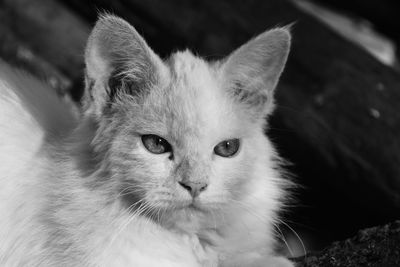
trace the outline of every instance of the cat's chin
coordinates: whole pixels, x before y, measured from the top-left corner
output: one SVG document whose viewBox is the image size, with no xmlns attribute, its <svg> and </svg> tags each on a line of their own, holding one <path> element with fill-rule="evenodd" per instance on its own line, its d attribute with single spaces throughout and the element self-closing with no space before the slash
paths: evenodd
<svg viewBox="0 0 400 267">
<path fill-rule="evenodd" d="M 177 215 L 181 216 L 183 214 L 194 217 L 197 215 L 203 216 L 209 213 L 212 213 L 216 210 L 221 210 L 221 206 L 216 203 L 205 203 L 197 198 L 193 199 L 186 198 L 188 199 L 178 199 L 172 200 L 170 199 L 161 201 L 160 199 L 155 200 L 153 199 L 148 199 L 144 201 L 141 201 L 142 205 L 138 204 L 138 209 L 140 210 L 142 206 L 147 206 L 152 207 L 152 209 L 142 213 L 150 218 L 155 219 L 159 221 L 169 217 Z M 164 215 L 169 214 L 168 217 Z M 127 205 L 131 207 L 131 205 Z M 132 211 L 135 212 L 135 210 Z"/>
</svg>

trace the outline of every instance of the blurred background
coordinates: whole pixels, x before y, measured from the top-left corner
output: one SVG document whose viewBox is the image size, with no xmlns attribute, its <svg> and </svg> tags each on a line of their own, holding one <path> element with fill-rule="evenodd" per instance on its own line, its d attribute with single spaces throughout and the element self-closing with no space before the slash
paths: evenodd
<svg viewBox="0 0 400 267">
<path fill-rule="evenodd" d="M 267 132 L 283 157 L 288 160 L 287 168 L 293 178 L 300 186 L 294 193 L 294 200 L 287 212 L 282 214 L 285 223 L 280 226 L 295 255 L 303 254 L 297 233 L 305 244 L 307 250 L 319 250 L 331 242 L 352 236 L 360 229 L 400 219 L 400 80 L 397 48 L 400 43 L 400 20 L 395 19 L 400 12 L 400 2 L 396 0 L 364 0 L 342 1 L 326 0 L 304 1 L 274 0 L 221 0 L 217 1 L 171 0 L 158 0 L 142 1 L 136 0 L 94 1 L 70 0 L 0 0 L 0 58 L 16 67 L 21 68 L 46 81 L 62 96 L 79 103 L 83 88 L 83 55 L 86 39 L 100 12 L 114 13 L 132 23 L 157 53 L 164 57 L 177 49 L 189 48 L 209 60 L 220 59 L 251 38 L 269 28 L 292 24 L 293 44 L 287 67 L 276 92 L 277 111 L 270 119 L 270 126 Z"/>
</svg>

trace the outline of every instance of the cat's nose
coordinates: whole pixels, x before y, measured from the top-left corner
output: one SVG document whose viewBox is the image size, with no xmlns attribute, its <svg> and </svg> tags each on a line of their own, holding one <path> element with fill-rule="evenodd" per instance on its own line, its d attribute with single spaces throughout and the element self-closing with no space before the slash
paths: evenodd
<svg viewBox="0 0 400 267">
<path fill-rule="evenodd" d="M 184 181 L 180 181 L 179 184 L 184 188 L 191 194 L 193 198 L 197 197 L 201 192 L 205 191 L 208 185 L 207 183 L 203 182 Z"/>
</svg>

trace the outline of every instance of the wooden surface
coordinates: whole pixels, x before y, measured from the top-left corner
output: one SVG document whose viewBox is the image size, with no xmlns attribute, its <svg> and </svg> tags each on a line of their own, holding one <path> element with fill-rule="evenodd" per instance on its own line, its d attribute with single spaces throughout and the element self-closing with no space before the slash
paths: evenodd
<svg viewBox="0 0 400 267">
<path fill-rule="evenodd" d="M 295 260 L 297 263 L 296 267 L 381 267 L 396 267 L 400 266 L 400 220 L 383 226 L 366 229 L 358 232 L 356 236 L 342 241 L 333 243 L 322 251 L 308 254 L 306 257 L 302 257 Z"/>
<path fill-rule="evenodd" d="M 295 22 L 292 28 L 293 38 L 293 47 L 286 70 L 277 91 L 278 110 L 271 119 L 269 133 L 282 155 L 293 164 L 288 167 L 305 189 L 298 191 L 297 196 L 301 203 L 287 216 L 292 227 L 318 237 L 322 242 L 345 238 L 355 233 L 358 229 L 387 222 L 400 217 L 400 89 L 400 74 L 381 64 L 371 56 L 311 17 L 295 8 L 291 2 L 282 0 L 216 1 L 175 0 L 171 1 L 154 0 L 148 1 L 131 0 L 111 1 L 100 0 L 90 1 L 64 1 L 48 0 L 44 1 L 8 0 L 0 4 L 0 11 L 7 15 L 0 18 L 5 21 L 0 27 L 2 46 L 9 42 L 24 47 L 38 58 L 38 69 L 48 73 L 53 72 L 64 80 L 75 98 L 79 98 L 82 86 L 83 48 L 90 28 L 95 22 L 98 11 L 109 11 L 123 17 L 133 24 L 157 53 L 164 57 L 173 51 L 188 47 L 209 59 L 219 59 L 229 54 L 232 50 L 266 29 Z M 0 49 L 0 57 L 12 61 L 13 55 L 19 56 L 13 49 Z"/>
</svg>

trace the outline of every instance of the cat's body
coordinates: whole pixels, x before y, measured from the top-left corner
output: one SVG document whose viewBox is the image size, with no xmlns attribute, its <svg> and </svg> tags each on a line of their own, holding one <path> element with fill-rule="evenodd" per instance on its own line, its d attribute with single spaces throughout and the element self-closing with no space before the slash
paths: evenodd
<svg viewBox="0 0 400 267">
<path fill-rule="evenodd" d="M 99 21 L 89 40 L 86 56 L 87 78 L 85 110 L 80 118 L 75 118 L 68 106 L 59 101 L 46 86 L 26 76 L 14 72 L 4 65 L 0 67 L 0 206 L 0 265 L 9 266 L 293 266 L 290 262 L 274 254 L 275 235 L 273 225 L 284 198 L 283 181 L 277 167 L 277 157 L 269 141 L 263 134 L 264 118 L 272 109 L 272 93 L 286 60 L 289 42 L 287 30 L 275 30 L 265 33 L 237 51 L 225 61 L 209 64 L 186 51 L 177 53 L 165 62 L 161 61 L 127 22 L 108 15 Z M 264 75 L 260 57 L 259 52 L 266 57 L 271 70 Z M 234 153 L 226 154 L 235 142 L 240 145 Z M 224 140 L 230 141 L 222 149 L 219 143 Z M 250 64 L 260 64 L 252 69 Z M 253 94 L 250 90 L 260 90 Z"/>
</svg>

